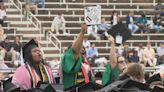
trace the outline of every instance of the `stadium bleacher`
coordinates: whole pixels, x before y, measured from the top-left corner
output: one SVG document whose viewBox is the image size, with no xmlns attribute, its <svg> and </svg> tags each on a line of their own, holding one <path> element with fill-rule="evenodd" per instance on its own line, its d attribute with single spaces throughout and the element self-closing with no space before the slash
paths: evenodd
<svg viewBox="0 0 164 92">
<path fill-rule="evenodd" d="M 22 38 L 22 42 L 27 42 L 28 40 L 37 36 L 41 37 L 41 42 L 45 57 L 49 60 L 51 60 L 55 57 L 59 57 L 62 56 L 58 53 L 63 51 L 62 49 L 66 48 L 74 39 L 77 35 L 76 35 L 80 30 L 80 26 L 79 28 L 80 23 L 82 23 L 84 19 L 84 7 L 87 6 L 91 6 L 99 4 L 102 8 L 102 17 L 105 17 L 108 23 L 110 23 L 109 18 L 110 17 L 113 10 L 115 10 L 119 12 L 119 16 L 121 16 L 124 22 L 125 17 L 129 11 L 134 11 L 135 16 L 139 16 L 142 12 L 146 12 L 147 16 L 151 18 L 153 17 L 154 6 L 158 3 L 154 2 L 157 0 L 148 0 L 144 1 L 140 0 L 98 0 L 61 0 L 57 1 L 51 0 L 46 0 L 45 4 L 46 8 L 39 8 L 39 14 L 36 15 L 31 13 L 27 18 L 24 14 L 25 10 L 23 8 L 24 4 L 23 0 L 20 0 L 20 2 L 13 2 L 13 0 L 9 0 L 5 3 L 7 14 L 7 20 L 4 22 L 8 24 L 7 25 L 6 30 L 13 30 L 13 32 L 7 34 L 11 37 L 16 35 L 20 35 Z M 63 34 L 57 35 L 54 34 L 53 36 L 58 39 L 58 44 L 61 44 L 61 47 L 58 45 L 55 46 L 53 41 L 49 39 L 49 42 L 46 32 L 50 30 L 50 28 L 53 18 L 59 13 L 63 13 L 66 20 L 66 29 L 69 34 L 69 36 Z M 159 33 L 155 34 L 148 33 L 148 34 L 136 34 L 128 41 L 127 42 L 132 48 L 136 46 L 139 42 L 143 43 L 152 42 L 154 48 L 158 46 L 157 45 L 160 41 L 164 39 L 164 34 Z M 106 57 L 107 55 L 108 57 L 107 49 L 109 46 L 107 42 L 108 41 L 95 41 L 94 38 L 90 37 L 91 36 L 85 35 L 88 36 L 91 42 L 95 42 L 101 55 Z M 105 45 L 106 47 L 103 46 Z M 51 51 L 54 50 L 56 51 Z"/>
<path fill-rule="evenodd" d="M 5 21 L 6 25 L 6 27 L 4 27 L 5 32 L 9 37 L 12 40 L 16 36 L 20 36 L 22 42 L 27 42 L 30 38 L 40 37 L 42 49 L 44 53 L 44 57 L 49 61 L 54 59 L 55 58 L 59 58 L 64 51 L 73 41 L 77 36 L 78 32 L 79 34 L 80 29 L 79 25 L 84 22 L 84 7 L 89 6 L 94 6 L 98 4 L 101 5 L 102 9 L 102 17 L 105 17 L 108 23 L 110 23 L 109 19 L 113 10 L 119 11 L 118 12 L 120 17 L 122 18 L 123 22 L 125 22 L 125 18 L 128 12 L 130 11 L 134 11 L 135 16 L 138 16 L 144 12 L 145 12 L 148 18 L 151 19 L 153 18 L 154 7 L 157 3 L 156 0 L 120 0 L 67 0 L 61 0 L 57 1 L 51 0 L 46 0 L 45 4 L 45 8 L 38 8 L 39 14 L 28 13 L 28 15 L 24 9 L 25 4 L 23 0 L 5 0 L 4 5 L 6 6 L 7 18 Z M 143 43 L 145 47 L 147 42 L 151 42 L 154 49 L 155 48 L 157 47 L 159 42 L 163 41 L 164 37 L 164 33 L 148 33 L 142 34 L 138 33 L 132 35 L 134 36 L 125 43 L 129 44 L 130 48 L 135 48 L 139 43 Z M 57 35 L 50 32 L 50 28 L 53 18 L 59 13 L 63 13 L 66 20 L 66 29 L 69 34 L 59 34 Z M 90 42 L 94 42 L 97 46 L 100 57 L 104 57 L 108 58 L 109 53 L 108 49 L 110 49 L 109 45 L 107 40 L 96 40 L 92 37 L 86 34 Z M 164 23 L 164 21 L 161 22 Z"/>
<path fill-rule="evenodd" d="M 89 6 L 93 6 L 100 5 L 102 9 L 102 18 L 105 18 L 108 24 L 110 24 L 110 19 L 111 15 L 114 10 L 118 12 L 119 17 L 121 17 L 122 22 L 125 23 L 125 18 L 129 12 L 130 11 L 134 11 L 134 16 L 138 17 L 143 13 L 145 13 L 147 18 L 150 20 L 152 20 L 154 16 L 154 8 L 156 4 L 157 6 L 157 1 L 155 0 L 45 0 L 45 8 L 38 8 L 38 14 L 34 14 L 33 12 L 29 12 L 25 11 L 24 6 L 25 8 L 25 4 L 24 0 L 4 0 L 4 4 L 6 8 L 7 15 L 5 16 L 7 17 L 4 22 L 6 24 L 3 28 L 11 41 L 13 42 L 15 37 L 16 36 L 20 36 L 20 39 L 22 43 L 26 43 L 27 42 L 32 38 L 39 38 L 41 46 L 41 50 L 43 51 L 43 55 L 46 60 L 47 61 L 51 61 L 55 59 L 53 58 L 61 58 L 64 52 L 72 43 L 76 38 L 81 29 L 80 28 L 80 24 L 85 22 L 84 21 L 84 7 Z M 129 44 L 129 48 L 134 48 L 138 47 L 141 42 L 145 48 L 148 42 L 151 42 L 152 48 L 155 49 L 160 45 L 158 44 L 164 41 L 164 25 L 163 28 L 163 29 L 161 33 L 142 33 L 138 32 L 134 34 L 132 34 L 132 37 L 123 44 Z M 108 40 L 98 40 L 91 36 L 85 33 L 85 37 L 87 37 L 89 41 L 95 43 L 99 53 L 99 57 L 104 57 L 110 60 L 109 57 L 109 52 L 110 48 L 111 48 Z M 66 21 L 66 32 L 69 34 L 63 34 L 60 30 L 60 34 L 56 34 L 50 31 L 51 29 L 51 25 L 54 17 L 58 15 L 59 13 L 63 14 Z M 159 70 L 164 65 L 158 65 L 160 66 L 150 67 L 145 67 L 144 70 L 146 72 L 154 72 Z M 15 72 L 16 68 L 11 68 L 7 69 L 1 69 L 0 71 L 3 73 L 8 75 L 8 77 L 12 77 L 11 76 L 7 74 L 11 74 L 11 75 Z M 98 72 L 104 72 L 105 67 L 92 67 L 92 70 L 93 68 L 95 74 Z M 52 68 L 52 72 L 55 73 L 60 72 L 57 70 Z M 164 24 L 164 20 L 163 19 L 162 24 L 163 26 Z M 6 63 L 11 63 L 10 61 L 6 61 Z M 115 47 L 118 48 L 118 46 Z"/>
</svg>

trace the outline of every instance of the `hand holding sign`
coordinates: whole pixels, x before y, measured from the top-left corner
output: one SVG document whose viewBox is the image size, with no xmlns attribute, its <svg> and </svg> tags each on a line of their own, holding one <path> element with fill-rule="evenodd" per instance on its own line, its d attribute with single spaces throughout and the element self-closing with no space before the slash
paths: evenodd
<svg viewBox="0 0 164 92">
<path fill-rule="evenodd" d="M 85 7 L 84 14 L 85 14 L 85 18 L 83 19 L 85 19 L 85 23 L 88 25 L 92 25 L 101 24 L 101 6 L 97 5 L 99 6 L 95 6 Z"/>
<path fill-rule="evenodd" d="M 84 24 L 81 24 L 81 30 L 84 34 L 86 32 L 88 27 L 87 27 L 86 23 L 82 23 Z"/>
</svg>

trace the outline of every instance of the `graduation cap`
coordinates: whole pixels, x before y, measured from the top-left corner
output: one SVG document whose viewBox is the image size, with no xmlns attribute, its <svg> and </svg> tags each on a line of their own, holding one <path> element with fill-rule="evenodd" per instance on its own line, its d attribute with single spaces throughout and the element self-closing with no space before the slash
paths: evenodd
<svg viewBox="0 0 164 92">
<path fill-rule="evenodd" d="M 110 34 L 114 37 L 117 44 L 121 44 L 127 40 L 132 36 L 131 33 L 131 32 L 127 27 L 126 25 L 122 23 L 118 23 L 117 25 L 113 26 L 112 27 L 112 28 L 108 30 L 108 34 Z"/>
<path fill-rule="evenodd" d="M 25 61 L 29 61 L 30 58 L 31 60 L 31 49 L 36 48 L 34 47 L 38 47 L 38 45 L 33 38 L 32 40 L 31 40 L 27 43 L 24 45 L 22 49 L 23 49 L 23 57 Z"/>
<path fill-rule="evenodd" d="M 12 77 L 8 79 L 3 81 L 3 88 L 4 92 L 20 92 L 20 87 L 16 85 L 15 86 L 12 82 L 11 84 Z"/>
<path fill-rule="evenodd" d="M 42 92 L 42 90 L 38 88 L 33 88 L 26 91 L 25 89 L 23 92 Z"/>
<path fill-rule="evenodd" d="M 63 85 L 49 84 L 40 84 L 39 87 L 30 89 L 27 91 L 25 92 L 63 92 Z"/>
<path fill-rule="evenodd" d="M 149 78 L 146 82 L 146 83 L 150 84 L 155 81 L 161 81 L 160 74 L 158 74 L 160 73 L 156 74 Z"/>
<path fill-rule="evenodd" d="M 43 87 L 43 86 L 40 86 L 45 89 L 42 89 L 42 92 L 58 92 L 53 88 L 52 85 L 49 84 L 46 86 Z M 45 87 L 45 88 L 44 87 Z"/>
<path fill-rule="evenodd" d="M 153 88 L 154 89 L 150 91 L 152 92 L 164 92 L 164 89 L 156 86 Z"/>
<path fill-rule="evenodd" d="M 69 88 L 65 89 L 65 92 L 93 92 L 97 90 L 102 88 L 102 85 L 95 83 L 90 82 L 88 83 L 82 82 Z"/>
<path fill-rule="evenodd" d="M 127 92 L 133 92 L 131 91 L 130 90 L 139 91 L 149 91 L 150 89 L 148 84 L 144 84 L 140 82 L 135 81 L 130 79 L 131 80 L 129 80 L 123 85 L 121 87 L 120 91 Z M 129 89 L 129 90 L 128 90 L 128 89 Z"/>
<path fill-rule="evenodd" d="M 59 84 L 41 84 L 39 88 L 42 89 L 42 92 L 63 92 L 63 85 Z"/>
<path fill-rule="evenodd" d="M 141 91 L 147 92 L 148 91 L 149 92 L 150 90 L 149 85 L 145 84 L 135 81 L 134 81 L 130 79 L 124 79 L 126 80 L 121 81 L 123 80 L 115 81 L 114 83 L 110 84 L 97 92 L 143 92 Z"/>
<path fill-rule="evenodd" d="M 117 91 L 116 91 L 121 84 L 125 83 L 126 80 L 121 81 L 121 80 L 117 81 L 116 81 L 106 86 L 99 90 L 97 91 L 100 92 L 110 92 L 114 91 L 119 92 Z"/>
<path fill-rule="evenodd" d="M 63 92 L 63 85 L 61 84 L 49 84 L 45 82 L 39 81 L 37 85 L 37 89 L 38 88 L 42 90 L 41 92 Z"/>
</svg>

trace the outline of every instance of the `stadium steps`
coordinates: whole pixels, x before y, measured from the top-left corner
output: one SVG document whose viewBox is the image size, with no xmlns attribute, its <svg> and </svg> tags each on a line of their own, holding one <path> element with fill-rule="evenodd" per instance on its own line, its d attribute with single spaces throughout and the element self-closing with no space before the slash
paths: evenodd
<svg viewBox="0 0 164 92">
<path fill-rule="evenodd" d="M 55 58 L 49 57 L 49 55 L 46 55 L 47 54 L 51 54 L 56 55 L 53 53 L 57 53 L 58 54 L 59 52 L 54 46 L 51 42 L 46 39 L 45 34 L 41 34 L 40 36 L 38 29 L 34 27 L 34 26 L 31 22 L 27 20 L 25 15 L 20 15 L 20 12 L 10 3 L 5 3 L 7 15 L 7 20 L 6 18 L 5 23 L 7 23 L 9 27 L 6 27 L 3 29 L 8 31 L 5 31 L 6 35 L 7 33 L 12 42 L 15 40 L 13 40 L 15 36 L 20 36 L 22 40 L 20 40 L 24 43 L 29 41 L 30 39 L 38 37 L 41 37 L 42 41 L 40 42 L 41 44 L 41 46 L 44 52 L 45 52 L 45 55 L 46 59 L 51 60 Z M 22 22 L 21 20 L 22 17 Z M 10 9 L 9 7 L 10 5 Z"/>
<path fill-rule="evenodd" d="M 97 1 L 101 5 L 103 10 L 102 13 L 102 17 L 105 17 L 108 22 L 111 16 L 114 6 L 118 12 L 119 13 L 117 14 L 122 13 L 123 20 L 131 9 L 132 10 L 133 10 L 136 16 L 137 15 L 138 16 L 143 13 L 143 10 L 146 10 L 147 12 L 151 12 L 153 9 L 153 0 L 132 0 L 135 4 L 131 6 L 130 1 L 131 0 L 109 0 L 109 4 L 113 4 L 108 6 L 106 2 L 108 1 L 106 0 L 84 0 L 86 1 L 86 5 L 84 5 L 83 0 L 66 0 L 66 2 L 65 3 L 61 3 L 58 1 L 50 0 L 46 0 L 46 7 L 45 9 L 39 8 L 39 13 L 38 15 L 34 15 L 41 21 L 42 21 L 43 30 L 48 31 L 50 30 L 51 22 L 52 22 L 54 17 L 59 13 L 63 13 L 65 17 L 66 21 L 66 30 L 70 32 L 72 34 L 68 35 L 65 35 L 61 34 L 57 35 L 55 34 L 60 40 L 62 43 L 62 48 L 63 50 L 67 48 L 67 46 L 71 44 L 72 43 L 74 39 L 80 31 L 79 23 L 83 22 L 84 13 L 83 8 L 86 6 L 93 5 L 97 5 Z M 125 44 L 129 44 L 131 46 L 130 47 L 134 47 L 138 45 L 139 43 L 143 43 L 144 45 L 145 46 L 147 42 L 148 41 L 152 42 L 154 48 L 160 41 L 164 39 L 164 36 L 154 37 L 155 36 L 150 37 L 150 40 L 146 39 L 148 38 L 148 35 L 144 35 L 140 34 L 142 35 L 134 36 Z M 96 43 L 96 45 L 100 53 L 100 56 L 103 56 L 108 57 L 108 49 L 109 45 L 107 40 L 103 41 L 102 40 L 100 41 L 95 40 L 94 38 L 90 36 L 85 36 L 92 42 Z M 52 58 L 56 57 L 60 57 L 60 55 L 52 51 L 52 53 L 50 50 L 53 50 L 53 48 L 51 48 L 51 45 L 54 46 L 50 43 L 46 48 L 46 41 L 44 45 L 44 42 L 42 45 L 44 49 L 45 50 L 49 48 L 50 48 L 49 51 L 44 51 L 46 52 L 45 56 L 48 57 Z M 9 11 L 17 18 L 15 15 L 14 10 L 7 10 Z M 151 17 L 154 16 L 150 13 L 147 15 Z M 137 7 L 138 5 L 141 10 L 137 10 Z M 81 18 L 81 22 L 79 22 L 79 18 Z M 26 37 L 23 39 L 27 38 L 28 40 L 28 37 Z M 131 45 L 132 43 L 134 45 L 132 46 Z M 68 7 L 68 11 L 67 9 L 66 7 Z"/>
</svg>

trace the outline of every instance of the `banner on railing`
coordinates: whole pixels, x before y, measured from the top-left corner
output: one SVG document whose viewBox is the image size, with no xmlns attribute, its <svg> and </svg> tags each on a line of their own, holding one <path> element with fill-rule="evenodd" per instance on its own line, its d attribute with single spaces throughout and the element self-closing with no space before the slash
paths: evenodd
<svg viewBox="0 0 164 92">
<path fill-rule="evenodd" d="M 92 25 L 101 24 L 101 6 L 99 5 L 95 6 L 93 6 L 85 7 L 84 12 L 84 16 L 85 14 L 84 20 L 87 25 Z"/>
</svg>

